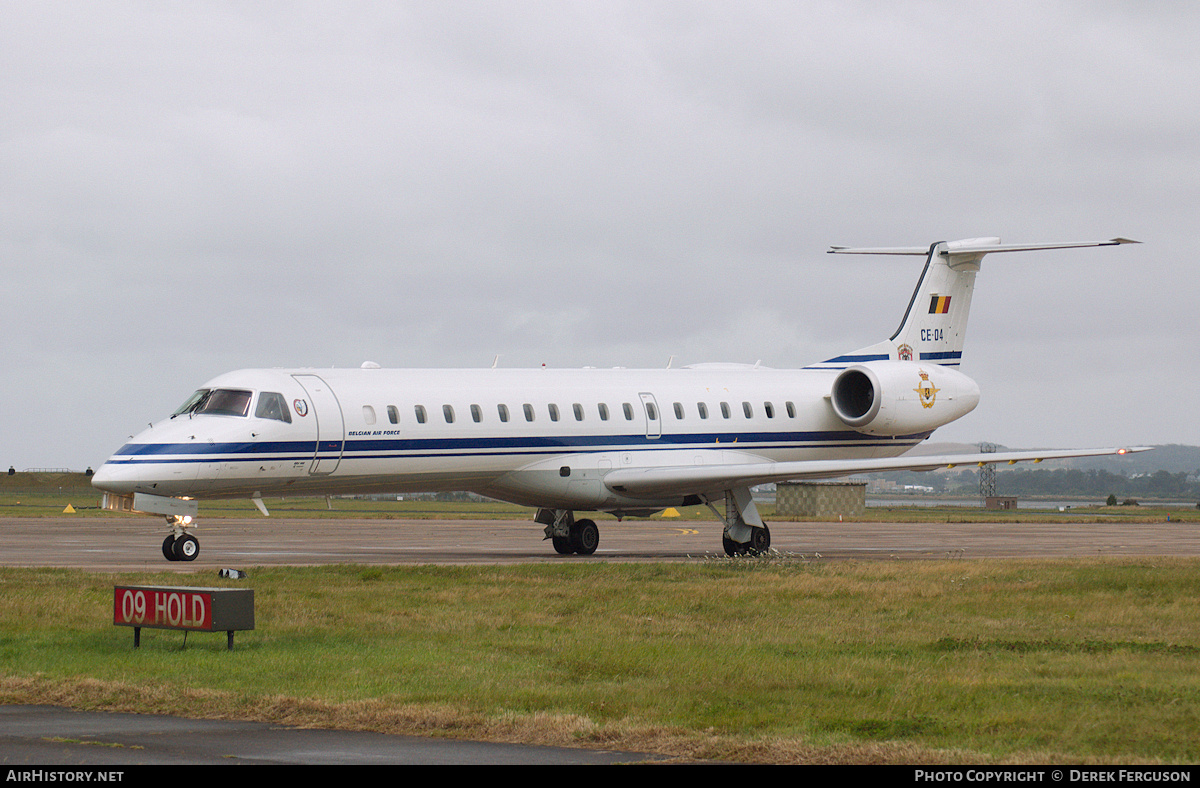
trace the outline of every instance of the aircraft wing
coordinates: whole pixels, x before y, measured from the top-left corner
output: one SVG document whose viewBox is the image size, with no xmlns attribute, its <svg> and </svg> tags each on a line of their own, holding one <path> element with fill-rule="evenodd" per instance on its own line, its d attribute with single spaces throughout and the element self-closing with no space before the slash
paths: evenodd
<svg viewBox="0 0 1200 788">
<path fill-rule="evenodd" d="M 1148 450 L 1152 447 L 995 452 L 991 453 L 911 456 L 872 459 L 763 462 L 722 465 L 676 466 L 612 471 L 604 477 L 605 485 L 612 491 L 631 497 L 653 497 L 675 494 L 687 495 L 787 481 L 836 478 L 857 474 L 903 470 L 927 471 L 964 465 L 1006 463 L 1091 456 L 1120 455 Z"/>
</svg>

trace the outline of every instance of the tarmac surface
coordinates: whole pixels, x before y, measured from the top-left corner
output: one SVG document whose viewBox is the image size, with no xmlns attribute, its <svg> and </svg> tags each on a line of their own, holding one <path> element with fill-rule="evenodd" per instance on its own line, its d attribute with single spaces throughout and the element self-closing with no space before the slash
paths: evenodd
<svg viewBox="0 0 1200 788">
<path fill-rule="evenodd" d="M 160 549 L 167 530 L 159 519 L 139 516 L 87 517 L 64 516 L 49 518 L 0 518 L 0 567 L 66 567 L 105 572 L 168 571 L 212 578 L 219 569 L 273 565 L 360 564 L 493 564 L 576 561 L 699 561 L 721 556 L 721 525 L 714 521 L 600 521 L 601 545 L 594 556 L 560 556 L 542 537 L 542 526 L 515 520 L 210 519 L 194 530 L 202 545 L 194 562 L 166 562 Z M 653 755 L 473 742 L 356 732 L 286 728 L 262 723 L 183 719 L 151 715 L 87 712 L 40 706 L 0 706 L 0 762 L 7 768 L 54 765 L 221 764 L 245 763 L 305 765 L 356 764 L 604 764 L 653 762 Z M 1100 523 L 770 523 L 774 551 L 811 560 L 969 560 L 973 558 L 1052 558 L 1098 556 L 1200 556 L 1200 527 L 1185 523 L 1132 523 L 1117 520 Z"/>
<path fill-rule="evenodd" d="M 168 532 L 162 518 L 133 515 L 108 517 L 0 518 L 0 566 L 72 567 L 98 571 L 170 571 L 207 575 L 210 570 L 271 565 L 365 564 L 500 564 L 573 561 L 692 561 L 723 555 L 719 521 L 599 520 L 600 546 L 593 556 L 557 555 L 537 524 L 520 520 L 425 520 L 257 518 L 203 520 L 191 531 L 200 541 L 200 556 L 193 562 L 166 562 L 160 547 Z M 1028 558 L 1159 555 L 1200 556 L 1200 526 L 1184 523 L 1079 522 L 1075 523 L 897 523 L 769 522 L 773 551 L 818 560 L 890 560 L 999 557 Z"/>
<path fill-rule="evenodd" d="M 157 715 L 80 711 L 47 706 L 0 706 L 0 762 L 5 772 L 36 766 L 81 766 L 232 765 L 610 765 L 654 762 L 655 756 L 607 751 L 403 736 L 365 732 L 291 728 L 256 722 L 186 719 Z"/>
</svg>

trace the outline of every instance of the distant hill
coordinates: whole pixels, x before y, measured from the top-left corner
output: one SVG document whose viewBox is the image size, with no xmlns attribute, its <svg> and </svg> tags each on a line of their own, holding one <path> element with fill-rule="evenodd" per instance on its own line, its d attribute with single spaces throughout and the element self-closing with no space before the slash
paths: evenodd
<svg viewBox="0 0 1200 788">
<path fill-rule="evenodd" d="M 86 491 L 90 493 L 100 494 L 91 484 L 91 477 L 85 473 L 67 472 L 17 472 L 10 475 L 0 471 L 0 492 L 28 493 L 33 492 L 55 492 L 61 489 L 68 491 Z"/>
</svg>

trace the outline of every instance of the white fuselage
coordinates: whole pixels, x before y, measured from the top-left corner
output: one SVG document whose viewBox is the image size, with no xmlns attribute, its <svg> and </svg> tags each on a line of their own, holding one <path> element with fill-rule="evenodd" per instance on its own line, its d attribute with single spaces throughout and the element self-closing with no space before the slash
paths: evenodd
<svg viewBox="0 0 1200 788">
<path fill-rule="evenodd" d="M 410 370 L 364 369 L 243 370 L 222 375 L 205 384 L 204 390 L 249 393 L 244 414 L 188 412 L 160 421 L 130 440 L 97 471 L 93 484 L 114 493 L 203 498 L 468 490 L 499 499 L 540 507 L 621 512 L 682 504 L 680 495 L 652 499 L 629 497 L 604 486 L 604 476 L 616 469 L 898 456 L 927 437 L 933 427 L 914 434 L 878 437 L 852 429 L 836 415 L 828 399 L 837 369 L 776 370 L 735 365 L 704 365 L 693 368 L 657 370 L 547 369 Z M 265 406 L 285 402 L 287 421 Z"/>
</svg>

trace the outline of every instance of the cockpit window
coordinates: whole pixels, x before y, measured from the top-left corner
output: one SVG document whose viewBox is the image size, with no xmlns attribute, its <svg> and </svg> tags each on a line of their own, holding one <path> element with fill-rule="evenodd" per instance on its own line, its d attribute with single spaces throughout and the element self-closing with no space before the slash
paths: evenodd
<svg viewBox="0 0 1200 788">
<path fill-rule="evenodd" d="M 198 414 L 240 416 L 247 416 L 252 392 L 245 390 L 232 390 L 218 389 L 211 392 L 197 407 L 194 413 Z"/>
<path fill-rule="evenodd" d="M 258 401 L 255 411 L 255 417 L 260 418 L 279 420 L 287 423 L 291 423 L 290 411 L 282 394 L 273 392 L 260 392 Z"/>
<path fill-rule="evenodd" d="M 212 391 L 208 389 L 202 389 L 197 391 L 182 405 L 172 414 L 171 418 L 193 412 L 204 400 Z"/>
<path fill-rule="evenodd" d="M 197 415 L 203 414 L 212 415 L 247 416 L 252 392 L 247 390 L 219 389 L 212 390 L 202 389 L 196 392 L 173 414 L 171 419 L 184 414 Z"/>
</svg>

